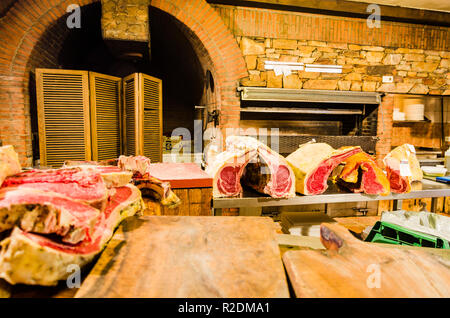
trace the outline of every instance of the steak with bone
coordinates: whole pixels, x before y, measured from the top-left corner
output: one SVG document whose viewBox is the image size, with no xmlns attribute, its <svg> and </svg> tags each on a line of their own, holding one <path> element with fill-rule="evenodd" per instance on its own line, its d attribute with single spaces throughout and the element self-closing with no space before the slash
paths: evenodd
<svg viewBox="0 0 450 318">
<path fill-rule="evenodd" d="M 361 152 L 351 156 L 345 160 L 345 165 L 337 179 L 337 183 L 356 193 L 365 192 L 363 193 L 374 195 L 388 195 L 390 192 L 390 186 L 389 181 L 382 170 L 371 156 L 364 152 Z"/>
<path fill-rule="evenodd" d="M 63 166 L 63 168 L 72 168 L 77 167 L 83 169 L 95 169 L 100 175 L 107 188 L 117 187 L 121 187 L 126 185 L 131 182 L 133 174 L 132 172 L 126 171 L 121 170 L 118 166 L 108 165 L 101 165 L 100 163 L 93 161 L 66 161 Z"/>
<path fill-rule="evenodd" d="M 327 182 L 328 178 L 333 170 L 342 162 L 349 157 L 362 151 L 360 147 L 342 147 L 336 150 L 326 143 L 320 143 L 311 142 L 300 145 L 298 149 L 287 157 L 286 158 L 295 174 L 296 180 L 296 192 L 306 195 L 322 194 L 328 187 Z"/>
<path fill-rule="evenodd" d="M 23 231 L 19 227 L 15 227 L 10 236 L 1 242 L 0 263 L 0 277 L 12 284 L 24 283 L 22 284 L 51 286 L 57 284 L 59 280 L 67 279 L 73 272 L 74 264 L 82 267 L 91 261 L 103 248 L 110 239 L 115 229 L 123 219 L 133 215 L 142 208 L 143 203 L 140 192 L 133 184 L 113 189 L 107 205 L 95 224 L 91 235 L 75 245 L 62 243 L 54 240 L 49 237 Z"/>
<path fill-rule="evenodd" d="M 62 237 L 62 241 L 66 243 L 75 244 L 90 236 L 92 229 L 100 214 L 100 211 L 86 204 L 72 200 L 59 194 L 35 189 L 24 189 L 12 187 L 8 187 L 0 190 L 0 232 L 11 229 L 15 226 L 19 226 L 23 231 L 45 234 L 55 234 Z"/>
<path fill-rule="evenodd" d="M 227 146 L 227 150 L 232 151 L 250 149 L 256 150 L 256 156 L 248 162 L 244 170 L 241 180 L 242 183 L 252 188 L 261 193 L 263 193 L 275 198 L 287 198 L 295 196 L 295 176 L 286 159 L 261 142 L 254 138 L 243 136 L 231 136 L 226 139 Z"/>
<path fill-rule="evenodd" d="M 70 198 L 90 205 L 101 210 L 105 206 L 108 196 L 108 191 L 99 173 L 94 169 L 74 167 L 76 168 L 38 170 L 36 169 L 23 172 L 7 178 L 3 183 L 3 187 L 8 187 L 12 186 L 23 189 L 28 188 L 54 192 L 64 195 Z"/>
<path fill-rule="evenodd" d="M 150 173 L 150 159 L 144 156 L 127 156 L 121 155 L 118 160 L 118 167 L 123 170 L 131 172 L 133 174 L 132 183 L 140 189 L 143 196 L 150 197 L 159 202 L 166 207 L 173 208 L 179 205 L 181 201 L 171 188 L 170 182 L 166 182 L 154 177 Z"/>
<path fill-rule="evenodd" d="M 209 162 L 206 171 L 209 175 L 213 177 L 213 197 L 235 197 L 241 195 L 242 191 L 242 188 L 240 180 L 246 166 L 250 160 L 255 158 L 256 154 L 256 149 L 252 149 L 241 149 L 230 151 L 227 150 L 220 153 L 215 157 L 213 162 Z"/>
<path fill-rule="evenodd" d="M 280 155 L 261 142 L 254 138 L 245 136 L 229 136 L 226 141 L 226 150 L 215 156 L 213 162 L 209 162 L 206 172 L 213 177 L 213 197 L 231 197 L 241 195 L 242 191 L 241 182 L 246 185 L 251 187 L 257 191 L 271 196 L 275 198 L 285 198 L 295 196 L 295 178 L 292 170 L 285 159 Z"/>
<path fill-rule="evenodd" d="M 397 147 L 390 152 L 383 160 L 386 170 L 388 179 L 390 183 L 391 191 L 395 193 L 407 193 L 411 191 L 411 183 L 414 181 L 419 181 L 423 179 L 423 173 L 420 167 L 420 164 L 415 154 L 414 146 L 408 144 L 404 144 Z"/>
</svg>

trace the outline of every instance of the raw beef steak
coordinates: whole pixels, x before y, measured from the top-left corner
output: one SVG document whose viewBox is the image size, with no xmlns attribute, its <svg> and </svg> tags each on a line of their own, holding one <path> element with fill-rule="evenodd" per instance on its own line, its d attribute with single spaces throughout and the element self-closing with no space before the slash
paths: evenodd
<svg viewBox="0 0 450 318">
<path fill-rule="evenodd" d="M 256 156 L 249 161 L 244 170 L 241 180 L 242 183 L 253 188 L 257 191 L 271 196 L 275 198 L 287 198 L 295 196 L 295 176 L 286 159 L 271 149 L 263 143 L 251 137 L 241 136 L 229 136 L 226 142 L 228 151 L 249 150 L 256 150 Z"/>
<path fill-rule="evenodd" d="M 233 197 L 241 195 L 242 191 L 241 183 L 240 181 L 245 168 L 248 162 L 256 157 L 257 153 L 256 149 L 244 149 L 246 150 L 225 151 L 217 155 L 214 161 L 208 165 L 206 172 L 213 177 L 213 197 Z"/>
<path fill-rule="evenodd" d="M 411 191 L 411 182 L 416 181 L 420 181 L 423 177 L 423 173 L 420 167 L 420 164 L 415 154 L 414 146 L 407 144 L 397 147 L 393 150 L 383 159 L 392 192 L 397 193 L 406 193 Z"/>
<path fill-rule="evenodd" d="M 20 188 L 31 188 L 59 193 L 75 200 L 86 203 L 99 209 L 103 209 L 106 203 L 108 192 L 99 172 L 94 169 L 86 168 L 77 168 L 63 169 L 35 170 L 31 170 L 23 172 L 7 178 L 3 183 L 3 187 L 14 186 Z"/>
<path fill-rule="evenodd" d="M 100 211 L 86 204 L 72 200 L 59 194 L 35 189 L 23 189 L 12 187 L 8 187 L 0 190 L 0 232 L 11 229 L 17 224 L 23 231 L 45 234 L 55 234 L 62 237 L 62 241 L 68 243 L 75 244 L 89 237 L 92 229 L 100 214 Z"/>
<path fill-rule="evenodd" d="M 319 143 L 311 142 L 299 146 L 297 150 L 291 154 L 286 158 L 295 173 L 296 179 L 296 192 L 297 192 L 307 195 L 322 194 L 327 188 L 327 180 L 332 171 L 343 161 L 347 158 L 357 153 L 362 151 L 360 147 L 342 147 L 336 150 L 335 151 L 332 147 L 325 143 Z"/>
<path fill-rule="evenodd" d="M 345 160 L 345 165 L 338 178 L 338 183 L 357 193 L 362 192 L 374 195 L 388 195 L 390 192 L 390 186 L 389 181 L 382 170 L 371 156 L 364 152 L 361 152 L 351 156 Z"/>
<path fill-rule="evenodd" d="M 1 242 L 0 265 L 0 277 L 12 284 L 24 283 L 23 284 L 50 286 L 56 285 L 59 280 L 65 279 L 72 274 L 74 265 L 83 266 L 92 260 L 103 248 L 110 239 L 115 229 L 123 219 L 133 215 L 142 208 L 143 204 L 140 192 L 133 184 L 113 189 L 113 193 L 108 201 L 108 205 L 96 222 L 91 236 L 76 245 L 70 245 L 55 241 L 48 237 L 26 232 L 17 227 L 12 232 L 11 236 Z"/>
</svg>

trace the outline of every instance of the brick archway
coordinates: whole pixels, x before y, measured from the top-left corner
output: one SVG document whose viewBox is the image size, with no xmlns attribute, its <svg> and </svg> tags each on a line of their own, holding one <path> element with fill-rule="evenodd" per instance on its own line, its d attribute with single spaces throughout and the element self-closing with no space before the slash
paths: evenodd
<svg viewBox="0 0 450 318">
<path fill-rule="evenodd" d="M 56 55 L 64 36 L 64 26 L 55 26 L 58 20 L 67 14 L 66 9 L 68 5 L 75 3 L 83 6 L 98 2 L 98 0 L 46 0 L 33 2 L 25 0 L 18 0 L 2 19 L 0 23 L 0 138 L 3 144 L 13 144 L 20 157 L 23 165 L 32 165 L 32 141 L 30 123 L 30 115 L 29 88 L 30 72 L 36 67 L 57 67 L 48 55 L 50 50 L 54 50 Z M 214 9 L 204 0 L 177 1 L 173 0 L 149 0 L 149 5 L 159 9 L 171 15 L 188 29 L 191 34 L 195 35 L 195 45 L 201 48 L 202 53 L 207 54 L 214 70 L 215 80 L 218 94 L 217 103 L 221 111 L 221 127 L 239 127 L 239 99 L 236 95 L 236 87 L 239 79 L 248 75 L 242 54 L 235 39 Z M 52 39 L 52 43 L 46 43 L 45 51 L 38 40 L 47 32 L 50 27 L 55 29 Z"/>
</svg>

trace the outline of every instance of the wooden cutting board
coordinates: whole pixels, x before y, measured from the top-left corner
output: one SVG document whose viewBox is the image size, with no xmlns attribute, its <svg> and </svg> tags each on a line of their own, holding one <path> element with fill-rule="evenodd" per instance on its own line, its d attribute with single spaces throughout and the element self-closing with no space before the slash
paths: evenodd
<svg viewBox="0 0 450 318">
<path fill-rule="evenodd" d="M 125 220 L 120 227 L 77 293 L 75 297 L 172 297 L 176 298 L 219 297 L 289 297 L 287 282 L 276 239 L 275 224 L 270 218 L 254 217 L 220 217 L 147 216 Z"/>
<path fill-rule="evenodd" d="M 321 224 L 321 242 L 328 249 L 324 251 L 304 250 L 292 250 L 284 253 L 283 260 L 291 283 L 297 297 L 419 297 L 450 297 L 450 251 L 443 258 L 424 251 L 412 250 L 400 248 L 387 248 L 374 244 L 357 240 L 346 228 L 336 224 Z"/>
<path fill-rule="evenodd" d="M 151 164 L 149 169 L 152 176 L 157 178 L 161 180 L 170 182 L 172 189 L 185 188 L 195 188 L 212 187 L 212 178 L 195 163 L 154 163 L 156 164 Z"/>
</svg>

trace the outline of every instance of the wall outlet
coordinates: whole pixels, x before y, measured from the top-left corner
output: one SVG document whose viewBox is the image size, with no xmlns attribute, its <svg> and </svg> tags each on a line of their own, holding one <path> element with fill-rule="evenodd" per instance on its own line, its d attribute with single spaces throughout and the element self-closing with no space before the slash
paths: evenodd
<svg viewBox="0 0 450 318">
<path fill-rule="evenodd" d="M 393 76 L 383 76 L 382 78 L 382 82 L 385 83 L 392 83 L 393 81 Z"/>
</svg>

